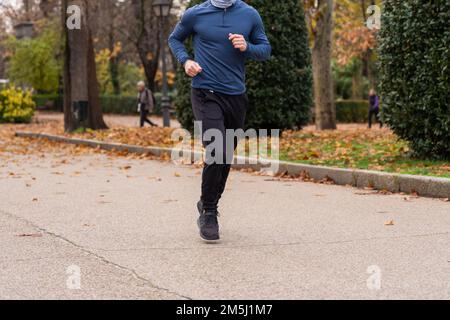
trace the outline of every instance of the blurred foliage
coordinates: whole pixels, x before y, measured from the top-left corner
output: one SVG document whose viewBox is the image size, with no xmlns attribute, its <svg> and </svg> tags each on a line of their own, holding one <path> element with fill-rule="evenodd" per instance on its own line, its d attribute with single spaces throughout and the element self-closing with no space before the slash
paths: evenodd
<svg viewBox="0 0 450 320">
<path fill-rule="evenodd" d="M 11 36 L 4 42 L 9 52 L 9 60 L 7 74 L 11 81 L 17 85 L 30 87 L 39 92 L 57 92 L 59 88 L 59 82 L 62 62 L 58 57 L 60 50 L 60 38 L 59 29 L 55 27 L 53 23 L 49 22 L 49 24 L 44 27 L 42 31 L 36 38 L 19 40 Z"/>
<path fill-rule="evenodd" d="M 247 69 L 247 83 L 250 108 L 247 121 L 249 127 L 271 129 L 271 128 L 286 129 L 301 128 L 309 123 L 311 115 L 311 107 L 313 106 L 312 89 L 313 84 L 311 55 L 308 40 L 308 31 L 302 4 L 297 0 L 272 1 L 258 0 L 246 0 L 248 4 L 254 6 L 260 13 L 263 19 L 267 34 L 272 46 L 272 56 L 270 60 L 264 63 L 249 61 Z"/>
<path fill-rule="evenodd" d="M 24 91 L 21 89 L 12 86 L 8 88 L 0 91 L 0 123 L 26 123 L 30 122 L 34 114 L 35 109 L 35 105 L 30 91 Z"/>
<path fill-rule="evenodd" d="M 352 58 L 347 64 L 342 66 L 334 60 L 332 63 L 332 69 L 337 99 L 352 99 L 353 97 L 368 98 L 368 94 L 370 89 L 370 84 L 368 78 L 363 76 L 359 77 L 357 76 L 361 74 L 361 67 L 362 63 L 360 59 Z M 355 84 L 355 78 L 358 81 Z"/>
<path fill-rule="evenodd" d="M 340 123 L 364 123 L 368 121 L 369 104 L 368 100 L 336 100 L 337 121 Z"/>
<path fill-rule="evenodd" d="M 119 114 L 137 114 L 137 95 L 122 95 L 118 96 L 112 94 L 100 95 L 101 106 L 104 113 Z M 57 94 L 51 95 L 33 95 L 33 100 L 38 108 L 53 111 L 62 111 L 63 105 L 63 97 Z M 161 114 L 161 103 L 162 93 L 155 93 L 156 105 L 152 113 L 155 114 Z M 175 99 L 174 94 L 169 94 L 172 101 Z"/>
<path fill-rule="evenodd" d="M 450 2 L 446 0 L 427 1 L 417 0 L 397 1 L 389 0 L 384 2 L 384 7 L 380 43 L 381 92 L 384 106 L 384 119 L 397 135 L 409 142 L 415 156 L 431 158 L 439 158 L 450 159 L 450 29 L 449 25 L 450 17 Z"/>
<path fill-rule="evenodd" d="M 351 62 L 354 58 L 363 58 L 367 52 L 376 48 L 377 42 L 376 35 L 377 29 L 370 30 L 366 25 L 366 21 L 369 16 L 366 11 L 370 2 L 366 2 L 358 0 L 340 0 L 335 2 L 334 19 L 335 23 L 334 32 L 334 42 L 333 51 L 335 59 L 340 66 L 344 66 Z M 373 1 L 376 5 L 381 5 L 381 0 Z M 310 2 L 311 0 L 306 0 Z"/>
<path fill-rule="evenodd" d="M 131 62 L 119 61 L 118 64 L 118 79 L 120 86 L 120 92 L 124 95 L 133 95 L 137 93 L 136 88 L 137 82 L 145 78 L 143 69 Z M 113 83 L 110 70 L 111 59 L 115 57 L 119 49 L 115 48 L 112 52 L 108 49 L 102 49 L 96 53 L 97 75 L 100 87 L 100 94 L 113 94 L 114 92 Z"/>
</svg>

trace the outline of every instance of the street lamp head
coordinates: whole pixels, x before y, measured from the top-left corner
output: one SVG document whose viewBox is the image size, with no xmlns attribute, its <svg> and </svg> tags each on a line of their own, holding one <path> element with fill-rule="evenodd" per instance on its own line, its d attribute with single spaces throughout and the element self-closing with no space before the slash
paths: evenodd
<svg viewBox="0 0 450 320">
<path fill-rule="evenodd" d="M 159 17 L 166 17 L 169 15 L 171 7 L 172 7 L 172 0 L 153 0 L 153 7 L 155 15 Z"/>
</svg>

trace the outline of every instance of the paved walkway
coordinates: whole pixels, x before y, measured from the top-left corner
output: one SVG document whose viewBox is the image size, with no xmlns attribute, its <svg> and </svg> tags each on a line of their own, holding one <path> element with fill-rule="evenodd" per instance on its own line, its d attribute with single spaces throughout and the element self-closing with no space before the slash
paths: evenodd
<svg viewBox="0 0 450 320">
<path fill-rule="evenodd" d="M 105 114 L 104 119 L 108 126 L 113 127 L 139 127 L 139 119 L 138 115 L 131 115 Z M 63 114 L 55 112 L 41 112 L 36 112 L 35 121 L 44 122 L 54 122 L 63 123 Z M 367 124 L 338 124 L 338 130 L 348 130 L 363 129 L 367 128 Z M 152 121 L 162 127 L 163 122 L 162 117 L 157 116 L 150 117 Z M 174 128 L 180 128 L 180 123 L 175 119 L 171 119 L 171 126 Z M 311 125 L 304 128 L 304 130 L 309 131 L 316 131 L 315 126 Z M 371 130 L 380 130 L 378 126 L 374 126 Z"/>
<path fill-rule="evenodd" d="M 0 159 L 0 298 L 65 298 L 72 299 L 95 298 L 178 299 L 318 299 L 427 298 L 450 299 L 450 205 L 444 201 L 395 195 L 386 196 L 351 188 L 290 181 L 278 181 L 265 177 L 236 172 L 232 176 L 222 207 L 223 242 L 215 246 L 203 244 L 197 237 L 195 202 L 198 198 L 200 170 L 154 161 L 112 157 L 100 154 L 74 155 L 48 153 L 44 155 L 11 155 Z M 384 225 L 392 220 L 393 225 Z"/>
<path fill-rule="evenodd" d="M 103 116 L 106 123 L 109 127 L 139 127 L 139 115 L 127 115 L 107 114 Z M 58 112 L 41 112 L 36 112 L 35 121 L 40 122 L 54 122 L 63 123 L 63 114 Z M 151 116 L 150 118 L 156 125 L 163 126 L 163 121 L 162 117 L 156 116 Z M 174 128 L 179 128 L 180 126 L 179 122 L 175 119 L 171 119 L 171 126 Z"/>
</svg>

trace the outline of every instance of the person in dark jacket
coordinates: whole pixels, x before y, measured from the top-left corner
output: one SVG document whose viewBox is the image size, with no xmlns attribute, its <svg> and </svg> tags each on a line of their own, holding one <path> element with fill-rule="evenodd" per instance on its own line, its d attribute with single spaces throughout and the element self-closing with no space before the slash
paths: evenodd
<svg viewBox="0 0 450 320">
<path fill-rule="evenodd" d="M 369 100 L 369 129 L 373 128 L 372 127 L 372 123 L 373 117 L 374 115 L 375 117 L 379 123 L 381 129 L 383 126 L 383 124 L 380 117 L 380 101 L 379 97 L 374 89 L 370 89 Z"/>
<path fill-rule="evenodd" d="M 152 121 L 148 119 L 148 115 L 154 108 L 154 104 L 152 92 L 151 93 L 150 89 L 146 88 L 145 82 L 141 81 L 137 84 L 138 90 L 138 111 L 140 114 L 140 128 L 144 127 L 145 123 L 147 123 L 151 126 L 158 126 L 152 122 Z"/>
</svg>

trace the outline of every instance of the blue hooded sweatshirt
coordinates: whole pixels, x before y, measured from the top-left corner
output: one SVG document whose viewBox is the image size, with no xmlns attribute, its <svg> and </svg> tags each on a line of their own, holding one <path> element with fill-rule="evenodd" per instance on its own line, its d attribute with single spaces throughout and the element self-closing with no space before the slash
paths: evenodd
<svg viewBox="0 0 450 320">
<path fill-rule="evenodd" d="M 210 0 L 187 10 L 169 38 L 169 45 L 174 55 L 183 66 L 188 59 L 195 60 L 204 70 L 192 79 L 192 87 L 199 89 L 207 89 L 230 95 L 239 95 L 246 92 L 245 81 L 245 60 L 248 58 L 259 61 L 269 60 L 271 53 L 271 47 L 265 32 L 262 20 L 258 11 L 241 0 L 237 0 L 233 5 L 225 9 L 221 9 L 212 5 Z M 229 38 L 230 33 L 243 35 L 247 41 L 248 47 L 245 52 L 235 49 Z M 195 58 L 190 57 L 183 43 L 189 36 L 193 36 L 194 53 Z"/>
</svg>

